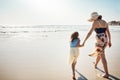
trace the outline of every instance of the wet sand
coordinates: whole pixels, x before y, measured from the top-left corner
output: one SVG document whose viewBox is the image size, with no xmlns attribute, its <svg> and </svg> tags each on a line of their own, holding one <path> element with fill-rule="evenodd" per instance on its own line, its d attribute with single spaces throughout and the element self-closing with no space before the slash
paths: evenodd
<svg viewBox="0 0 120 80">
<path fill-rule="evenodd" d="M 72 74 L 71 67 L 68 63 L 69 49 L 69 38 L 72 32 L 54 32 L 45 37 L 41 37 L 34 35 L 19 35 L 8 38 L 0 38 L 0 80 L 72 80 Z M 94 35 L 92 35 L 83 48 L 80 48 L 80 53 L 76 67 L 76 76 L 77 80 L 107 80 L 97 75 L 101 75 L 103 70 L 103 68 L 101 62 L 98 65 L 98 69 L 94 69 L 94 67 L 93 63 L 95 60 L 96 59 L 88 56 L 88 55 L 94 48 Z M 108 62 L 108 66 L 110 75 L 110 79 L 115 80 L 120 79 L 120 66 L 119 61 L 120 57 L 119 50 L 120 45 L 119 40 L 120 35 L 119 32 L 111 32 L 112 36 L 112 47 L 110 48 L 107 47 L 106 50 L 106 57 Z M 79 31 L 81 39 L 82 41 L 87 33 L 83 31 Z"/>
</svg>

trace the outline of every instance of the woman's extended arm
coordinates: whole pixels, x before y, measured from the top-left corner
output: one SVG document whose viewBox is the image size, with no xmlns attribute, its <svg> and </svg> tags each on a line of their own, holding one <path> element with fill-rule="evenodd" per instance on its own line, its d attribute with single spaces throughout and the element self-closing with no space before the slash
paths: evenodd
<svg viewBox="0 0 120 80">
<path fill-rule="evenodd" d="M 107 23 L 107 28 L 106 32 L 109 40 L 108 39 L 108 44 L 110 48 L 111 46 L 111 36 L 108 25 Z"/>
<path fill-rule="evenodd" d="M 90 30 L 87 35 L 83 43 L 83 45 L 84 45 L 86 41 L 91 35 L 93 31 L 95 26 L 95 22 L 94 22 L 91 29 Z"/>
</svg>

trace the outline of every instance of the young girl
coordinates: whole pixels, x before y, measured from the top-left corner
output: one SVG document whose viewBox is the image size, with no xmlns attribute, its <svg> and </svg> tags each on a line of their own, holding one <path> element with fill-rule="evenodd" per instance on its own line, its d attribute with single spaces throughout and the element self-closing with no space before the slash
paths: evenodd
<svg viewBox="0 0 120 80">
<path fill-rule="evenodd" d="M 75 75 L 75 64 L 76 66 L 77 59 L 79 55 L 79 47 L 82 47 L 84 45 L 80 45 L 80 39 L 78 38 L 79 34 L 78 32 L 74 32 L 71 36 L 70 49 L 70 55 L 69 64 L 71 64 L 72 68 L 73 76 L 73 80 L 76 80 Z"/>
</svg>

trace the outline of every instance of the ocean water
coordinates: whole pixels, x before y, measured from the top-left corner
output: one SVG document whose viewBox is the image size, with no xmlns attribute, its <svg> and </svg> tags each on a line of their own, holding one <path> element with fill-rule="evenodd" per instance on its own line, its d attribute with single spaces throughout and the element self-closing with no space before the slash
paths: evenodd
<svg viewBox="0 0 120 80">
<path fill-rule="evenodd" d="M 27 36 L 32 37 L 41 37 L 43 38 L 51 36 L 53 34 L 59 34 L 57 35 L 56 36 L 62 37 L 58 35 L 64 33 L 69 32 L 67 33 L 76 31 L 80 32 L 79 31 L 89 32 L 87 31 L 89 30 L 91 26 L 89 25 L 40 25 L 38 26 L 0 26 L 0 38 L 6 38 L 17 37 L 21 36 L 22 37 L 29 37 Z M 111 32 L 120 32 L 120 26 L 109 26 Z"/>
</svg>

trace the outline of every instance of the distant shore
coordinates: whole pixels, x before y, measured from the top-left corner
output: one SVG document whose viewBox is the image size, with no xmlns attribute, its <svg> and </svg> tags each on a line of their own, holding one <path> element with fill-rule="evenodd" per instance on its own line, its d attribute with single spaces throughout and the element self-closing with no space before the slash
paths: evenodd
<svg viewBox="0 0 120 80">
<path fill-rule="evenodd" d="M 109 25 L 116 26 L 120 26 L 120 21 L 112 21 L 108 22 Z"/>
</svg>

